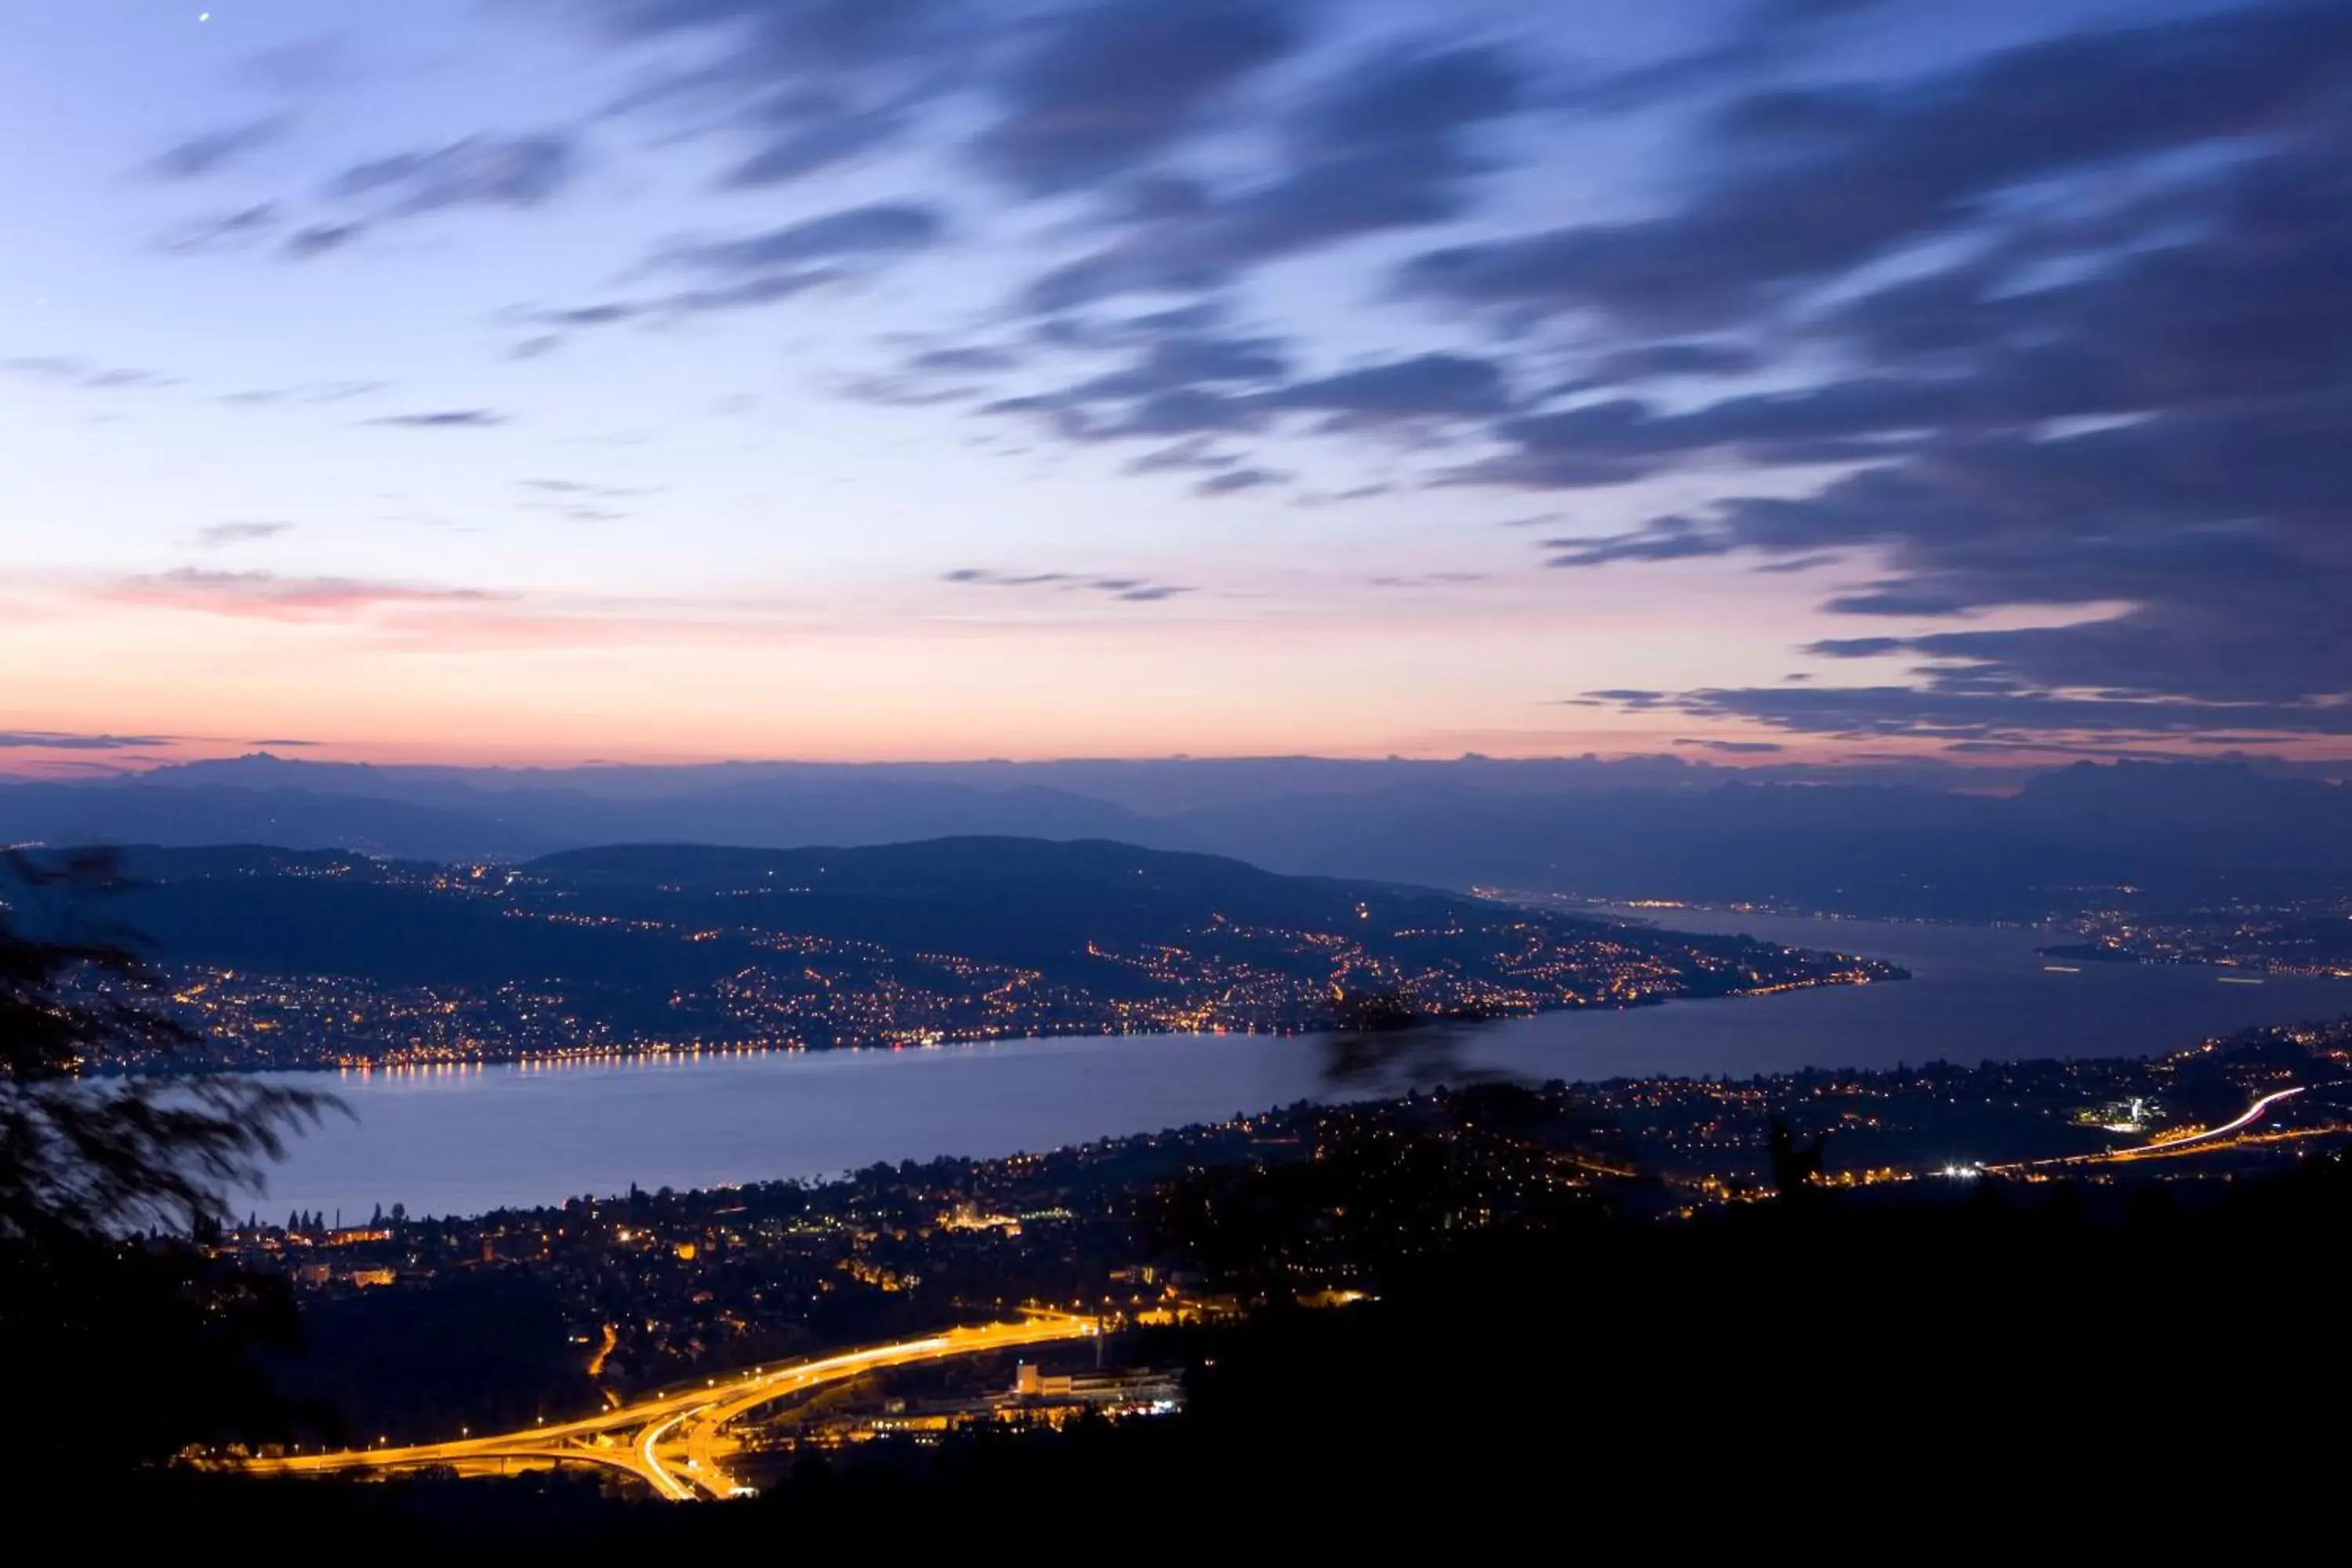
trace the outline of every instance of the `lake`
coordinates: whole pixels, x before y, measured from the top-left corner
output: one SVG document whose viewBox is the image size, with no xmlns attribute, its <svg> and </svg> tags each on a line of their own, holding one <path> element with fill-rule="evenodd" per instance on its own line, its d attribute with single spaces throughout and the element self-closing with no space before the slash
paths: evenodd
<svg viewBox="0 0 2352 1568">
<path fill-rule="evenodd" d="M 2352 1013 L 2352 981 L 2280 976 L 2258 985 L 2224 984 L 2222 970 L 2088 963 L 2077 973 L 2051 973 L 2034 947 L 2050 938 L 2039 931 L 1676 910 L 1654 912 L 1659 923 L 1894 959 L 1914 972 L 1908 982 L 1601 1012 L 1563 1012 L 1398 1043 L 1406 1058 L 1378 1079 L 1333 1082 L 1329 1039 L 1241 1036 L 1064 1037 L 932 1049 L 653 1058 L 575 1066 L 503 1066 L 282 1078 L 340 1093 L 356 1114 L 302 1138 L 260 1196 L 237 1202 L 276 1215 L 296 1206 L 356 1220 L 397 1200 L 416 1215 L 471 1213 L 582 1194 L 828 1174 L 885 1160 L 993 1156 L 1203 1121 L 1308 1098 L 1345 1097 L 1478 1071 L 1579 1079 L 1658 1074 L 1745 1076 L 1806 1067 L 1879 1067 L 1938 1058 L 2154 1054 L 2242 1027 Z"/>
</svg>

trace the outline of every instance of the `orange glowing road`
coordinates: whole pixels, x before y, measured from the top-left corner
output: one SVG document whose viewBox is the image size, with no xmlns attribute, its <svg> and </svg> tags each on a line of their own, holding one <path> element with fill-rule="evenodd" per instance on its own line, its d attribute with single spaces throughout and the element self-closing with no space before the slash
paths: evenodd
<svg viewBox="0 0 2352 1568">
<path fill-rule="evenodd" d="M 1039 1310 L 1018 1321 L 962 1328 L 711 1380 L 701 1389 L 659 1395 L 583 1419 L 447 1442 L 241 1461 L 239 1468 L 255 1474 L 288 1476 L 446 1468 L 464 1473 L 495 1473 L 519 1464 L 581 1463 L 625 1471 L 643 1481 L 663 1499 L 682 1501 L 748 1492 L 722 1470 L 720 1458 L 732 1447 L 725 1428 L 754 1409 L 797 1393 L 878 1370 L 1094 1336 L 1100 1331 L 1095 1319 Z"/>
</svg>

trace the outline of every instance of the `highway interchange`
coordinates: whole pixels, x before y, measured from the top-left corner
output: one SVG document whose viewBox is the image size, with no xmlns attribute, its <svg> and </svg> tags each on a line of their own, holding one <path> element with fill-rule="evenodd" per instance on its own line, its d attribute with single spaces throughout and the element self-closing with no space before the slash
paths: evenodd
<svg viewBox="0 0 2352 1568">
<path fill-rule="evenodd" d="M 584 1418 L 443 1442 L 242 1459 L 236 1467 L 259 1475 L 313 1476 L 439 1468 L 477 1476 L 559 1463 L 594 1466 L 631 1476 L 659 1497 L 677 1502 L 739 1497 L 751 1490 L 727 1468 L 740 1444 L 733 1429 L 744 1417 L 785 1397 L 885 1369 L 1095 1337 L 1102 1329 L 1094 1318 L 1034 1310 L 1018 1320 L 962 1328 L 706 1379 L 702 1386 L 666 1392 Z M 2261 1131 L 2258 1125 L 2279 1105 L 2304 1092 L 2300 1086 L 2263 1094 L 2237 1117 L 2210 1128 L 2189 1127 L 2126 1149 L 1984 1167 L 1990 1174 L 2179 1157 L 2279 1138 L 2310 1136 L 2341 1131 L 2334 1124 L 2284 1133 Z"/>
<path fill-rule="evenodd" d="M 745 1415 L 788 1396 L 879 1370 L 1094 1337 L 1100 1330 L 1094 1319 L 1051 1311 L 1032 1311 L 1018 1321 L 961 1328 L 707 1380 L 702 1387 L 661 1394 L 583 1419 L 438 1443 L 247 1459 L 238 1468 L 259 1475 L 315 1476 L 445 1468 L 461 1474 L 485 1474 L 551 1464 L 589 1464 L 628 1474 L 665 1499 L 680 1502 L 747 1495 L 750 1489 L 726 1469 L 724 1461 L 738 1447 L 729 1429 Z"/>
</svg>

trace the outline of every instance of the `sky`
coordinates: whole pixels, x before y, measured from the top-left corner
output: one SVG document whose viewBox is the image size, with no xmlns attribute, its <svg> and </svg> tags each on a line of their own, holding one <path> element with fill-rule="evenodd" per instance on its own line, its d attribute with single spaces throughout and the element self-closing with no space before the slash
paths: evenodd
<svg viewBox="0 0 2352 1568">
<path fill-rule="evenodd" d="M 2352 752 L 2352 6 L 2091 0 L 414 0 L 394 8 L 286 0 L 0 0 L 0 772 L 68 773 L 264 748 L 345 759 L 517 763 L 1175 755 L 1686 754 L 1720 763 Z"/>
</svg>

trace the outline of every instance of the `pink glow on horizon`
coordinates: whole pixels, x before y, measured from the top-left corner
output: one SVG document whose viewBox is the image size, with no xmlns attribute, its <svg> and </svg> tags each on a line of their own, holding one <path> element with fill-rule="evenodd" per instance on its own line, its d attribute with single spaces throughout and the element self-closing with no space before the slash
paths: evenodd
<svg viewBox="0 0 2352 1568">
<path fill-rule="evenodd" d="M 1756 653 L 1804 641 L 1812 589 L 1694 569 L 1645 575 L 1638 595 L 1604 578 L 1440 585 L 1421 595 L 1410 618 L 1383 613 L 1391 601 L 1306 578 L 1135 606 L 1055 592 L 1034 595 L 919 581 L 622 597 L 551 589 L 454 587 L 416 581 L 202 569 L 17 585 L 33 614 L 0 618 L 0 670 L 26 671 L 0 711 L 0 774 L 75 776 L 276 748 L 317 760 L 549 766 L 783 759 L 831 763 L 1314 754 L 1341 759 L 1674 755 L 1727 769 L 1906 759 L 2006 767 L 2067 760 L 2067 751 L 1951 754 L 1934 738 L 1815 736 L 1652 710 L 1577 704 L 1578 694 L 1605 686 L 1678 690 L 1777 678 L 1805 658 Z M 2333 761 L 2345 748 L 2315 742 L 2265 747 L 2282 758 Z M 2215 754 L 2184 742 L 2152 749 L 2184 757 Z M 38 731 L 67 738 L 55 747 L 24 742 Z"/>
</svg>

